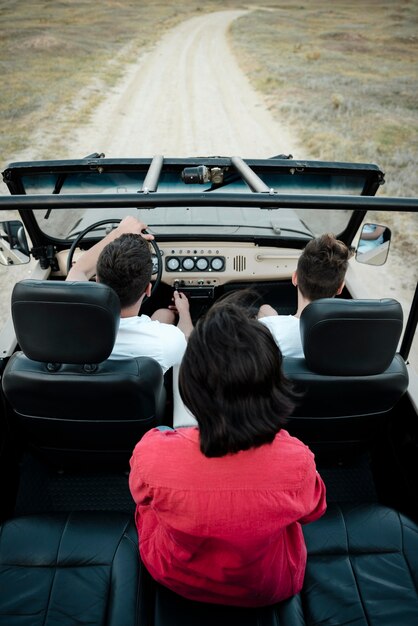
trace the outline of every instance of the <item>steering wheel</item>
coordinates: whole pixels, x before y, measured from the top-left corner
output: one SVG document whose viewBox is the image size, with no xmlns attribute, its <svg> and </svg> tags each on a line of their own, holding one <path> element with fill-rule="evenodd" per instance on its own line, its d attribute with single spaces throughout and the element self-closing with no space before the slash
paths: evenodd
<svg viewBox="0 0 418 626">
<path fill-rule="evenodd" d="M 96 222 L 95 222 L 79 233 L 73 242 L 69 250 L 67 261 L 67 274 L 71 270 L 74 253 L 81 240 L 90 232 L 103 225 L 120 223 L 121 219 L 108 219 Z M 152 246 L 154 253 L 152 261 L 153 261 L 152 277 L 155 275 L 155 279 L 152 285 L 151 297 L 156 290 L 161 280 L 163 267 L 162 257 L 161 252 L 155 240 L 155 239 L 147 241 Z"/>
</svg>

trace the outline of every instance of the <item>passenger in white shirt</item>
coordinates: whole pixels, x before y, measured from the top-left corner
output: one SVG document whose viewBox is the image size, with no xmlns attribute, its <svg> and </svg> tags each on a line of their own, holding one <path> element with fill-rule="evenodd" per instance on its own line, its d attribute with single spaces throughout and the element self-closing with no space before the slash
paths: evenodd
<svg viewBox="0 0 418 626">
<path fill-rule="evenodd" d="M 292 283 L 297 289 L 297 312 L 293 315 L 279 315 L 275 309 L 267 304 L 261 305 L 257 316 L 260 321 L 268 327 L 281 351 L 283 356 L 298 357 L 304 357 L 300 334 L 299 319 L 303 310 L 310 302 L 322 298 L 334 297 L 340 294 L 344 287 L 344 282 L 349 260 L 351 256 L 351 251 L 342 241 L 338 240 L 331 234 L 325 234 L 310 241 L 306 246 L 299 258 L 296 271 L 292 274 Z"/>
</svg>

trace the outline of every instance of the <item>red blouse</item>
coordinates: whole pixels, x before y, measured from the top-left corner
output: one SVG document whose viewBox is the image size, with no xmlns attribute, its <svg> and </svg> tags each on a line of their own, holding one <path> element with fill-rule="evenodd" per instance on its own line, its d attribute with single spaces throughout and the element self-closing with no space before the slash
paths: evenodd
<svg viewBox="0 0 418 626">
<path fill-rule="evenodd" d="M 324 483 L 317 472 L 312 452 L 300 441 L 281 429 L 272 443 L 218 458 L 207 458 L 200 452 L 198 428 L 180 428 L 176 430 L 151 430 L 137 443 L 131 459 L 130 488 L 136 504 L 136 524 L 138 529 L 141 558 L 153 578 L 178 594 L 197 601 L 244 606 L 260 606 L 274 603 L 299 592 L 302 587 L 306 563 L 306 549 L 300 524 L 314 521 L 324 513 L 326 507 Z"/>
</svg>

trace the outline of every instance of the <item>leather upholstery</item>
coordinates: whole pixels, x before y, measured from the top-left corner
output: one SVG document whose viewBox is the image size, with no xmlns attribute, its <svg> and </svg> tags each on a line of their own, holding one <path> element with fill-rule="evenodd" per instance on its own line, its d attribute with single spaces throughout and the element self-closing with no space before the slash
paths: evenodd
<svg viewBox="0 0 418 626">
<path fill-rule="evenodd" d="M 300 601 L 310 609 L 304 613 L 308 618 L 307 623 L 331 624 L 337 613 L 343 618 L 336 623 L 387 626 L 418 623 L 418 526 L 399 513 L 379 505 L 348 505 L 332 506 L 320 525 L 308 525 L 303 529 L 310 557 Z M 298 612 L 297 601 L 293 601 L 292 613 Z"/>
<path fill-rule="evenodd" d="M 384 372 L 389 366 L 396 352 L 403 325 L 403 315 L 401 305 L 395 299 L 367 300 L 353 300 L 333 298 L 326 298 L 311 302 L 303 311 L 300 318 L 300 332 L 307 367 L 320 374 L 336 376 L 346 376 L 375 375 Z"/>
<path fill-rule="evenodd" d="M 8 362 L 2 380 L 3 388 L 10 410 L 12 423 L 29 445 L 61 465 L 85 463 L 95 465 L 100 463 L 123 462 L 126 466 L 134 446 L 146 430 L 160 424 L 163 420 L 165 405 L 165 393 L 162 369 L 156 361 L 147 357 L 118 360 L 105 360 L 112 350 L 119 322 L 119 307 L 117 295 L 107 286 L 94 283 L 63 283 L 56 281 L 25 280 L 16 285 L 12 297 L 12 310 L 16 333 L 23 351 L 15 353 Z"/>
<path fill-rule="evenodd" d="M 113 348 L 119 324 L 120 304 L 116 293 L 106 285 L 88 282 L 69 282 L 34 280 L 29 279 L 18 282 L 13 289 L 11 309 L 17 340 L 22 350 L 29 359 L 52 363 L 69 363 L 74 364 L 99 363 L 107 359 Z"/>
<path fill-rule="evenodd" d="M 88 626 L 208 626 L 228 624 L 243 626 L 389 626 L 418 624 L 418 526 L 406 517 L 386 507 L 378 505 L 331 504 L 323 517 L 303 528 L 308 551 L 308 561 L 304 584 L 301 593 L 277 605 L 255 609 L 228 607 L 189 601 L 155 583 L 140 562 L 136 532 L 132 522 L 124 513 L 79 512 L 67 514 L 35 515 L 8 520 L 0 526 L 0 626 Z"/>
<path fill-rule="evenodd" d="M 326 514 L 316 522 L 303 527 L 308 550 L 308 561 L 304 585 L 300 594 L 278 605 L 261 609 L 244 609 L 191 602 L 176 595 L 159 585 L 155 585 L 155 626 L 211 626 L 215 624 L 238 624 L 242 626 L 311 626 L 315 625 L 340 626 L 391 626 L 418 624 L 418 526 L 409 519 L 386 507 L 375 505 L 348 505 L 330 505 Z"/>
<path fill-rule="evenodd" d="M 138 544 L 134 525 L 127 515 L 111 512 L 78 512 L 69 514 L 35 515 L 12 519 L 0 525 L 0 625 L 7 626 L 132 626 L 140 624 L 138 603 L 140 574 Z"/>
<path fill-rule="evenodd" d="M 408 386 L 408 374 L 404 360 L 396 351 L 402 329 L 403 316 L 400 304 L 393 299 L 377 300 L 348 300 L 332 298 L 314 301 L 303 310 L 300 321 L 301 337 L 306 358 L 294 358 L 286 357 L 283 361 L 284 372 L 296 385 L 296 389 L 302 394 L 288 424 L 289 431 L 309 443 L 333 443 L 366 442 L 375 430 L 405 392 Z"/>
</svg>

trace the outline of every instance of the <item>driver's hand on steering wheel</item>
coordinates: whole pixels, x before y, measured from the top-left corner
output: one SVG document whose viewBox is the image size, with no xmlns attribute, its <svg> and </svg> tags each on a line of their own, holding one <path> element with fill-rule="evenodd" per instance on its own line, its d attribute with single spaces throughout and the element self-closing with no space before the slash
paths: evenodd
<svg viewBox="0 0 418 626">
<path fill-rule="evenodd" d="M 118 237 L 123 234 L 128 233 L 138 234 L 142 236 L 145 240 L 154 240 L 154 235 L 144 232 L 147 228 L 147 225 L 140 221 L 134 216 L 126 216 L 119 224 L 113 233 Z"/>
</svg>

